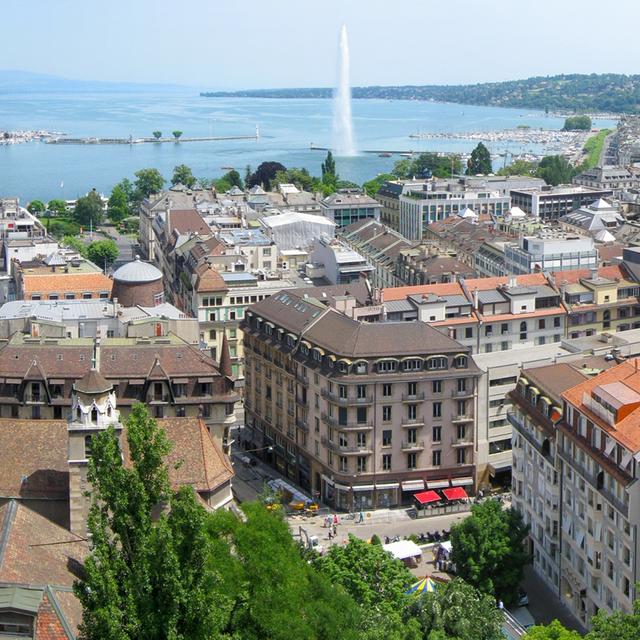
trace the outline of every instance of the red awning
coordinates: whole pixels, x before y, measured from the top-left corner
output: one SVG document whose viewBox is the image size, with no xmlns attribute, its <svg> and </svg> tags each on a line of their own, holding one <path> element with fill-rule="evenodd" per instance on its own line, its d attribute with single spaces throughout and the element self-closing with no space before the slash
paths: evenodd
<svg viewBox="0 0 640 640">
<path fill-rule="evenodd" d="M 441 500 L 441 498 L 436 492 L 432 490 L 428 490 L 414 494 L 414 498 L 421 504 L 426 504 L 437 501 Z"/>
<path fill-rule="evenodd" d="M 454 500 L 459 500 L 468 498 L 468 495 L 463 487 L 451 487 L 453 488 L 444 489 L 443 492 L 446 498 L 451 501 Z"/>
</svg>

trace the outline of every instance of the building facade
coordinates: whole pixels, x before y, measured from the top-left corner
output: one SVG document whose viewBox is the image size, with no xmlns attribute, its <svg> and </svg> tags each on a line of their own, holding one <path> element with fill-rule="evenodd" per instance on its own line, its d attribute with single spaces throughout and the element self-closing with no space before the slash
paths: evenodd
<svg viewBox="0 0 640 640">
<path fill-rule="evenodd" d="M 596 189 L 580 186 L 561 185 L 557 186 L 546 186 L 539 189 L 515 189 L 511 191 L 511 202 L 513 206 L 519 208 L 526 213 L 544 220 L 556 220 L 583 206 L 587 206 L 600 198 L 607 199 L 613 197 L 613 191 L 609 189 Z"/>
<path fill-rule="evenodd" d="M 337 228 L 342 228 L 364 219 L 369 219 L 380 220 L 381 207 L 379 202 L 357 189 L 342 189 L 337 192 L 330 195 L 323 199 L 320 203 L 322 215 L 334 222 Z"/>
</svg>

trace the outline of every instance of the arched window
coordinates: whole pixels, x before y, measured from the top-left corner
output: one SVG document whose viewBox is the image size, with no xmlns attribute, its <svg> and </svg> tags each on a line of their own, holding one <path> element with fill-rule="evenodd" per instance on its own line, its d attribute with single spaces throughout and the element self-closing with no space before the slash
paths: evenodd
<svg viewBox="0 0 640 640">
<path fill-rule="evenodd" d="M 76 414 L 77 416 L 77 420 L 80 421 L 81 417 L 81 409 L 79 405 L 77 408 Z"/>
<path fill-rule="evenodd" d="M 527 323 L 523 320 L 520 324 L 520 340 L 526 340 L 527 338 Z"/>
<path fill-rule="evenodd" d="M 108 406 L 107 411 L 107 416 L 110 417 L 111 417 L 112 414 L 112 410 L 111 406 Z"/>
<path fill-rule="evenodd" d="M 91 411 L 91 419 L 92 423 L 97 423 L 98 421 L 98 412 L 96 407 L 94 406 Z"/>
<path fill-rule="evenodd" d="M 92 435 L 88 435 L 84 437 L 85 453 L 85 458 L 89 458 L 91 456 L 92 452 Z"/>
<path fill-rule="evenodd" d="M 467 368 L 468 364 L 468 360 L 466 355 L 460 355 L 455 358 L 454 362 L 454 366 L 457 368 Z"/>
</svg>

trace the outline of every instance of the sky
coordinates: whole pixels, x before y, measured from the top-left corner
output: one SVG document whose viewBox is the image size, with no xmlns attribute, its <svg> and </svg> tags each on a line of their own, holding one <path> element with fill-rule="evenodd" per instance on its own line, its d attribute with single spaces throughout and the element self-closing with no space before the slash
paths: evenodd
<svg viewBox="0 0 640 640">
<path fill-rule="evenodd" d="M 640 73 L 640 39 L 636 36 L 640 15 L 639 0 L 621 0 L 611 5 L 594 0 L 394 0 L 113 0 L 2 0 L 3 35 L 0 39 L 0 69 L 17 69 L 77 79 L 180 84 L 211 89 L 331 86 L 335 83 L 338 35 L 341 24 L 347 24 L 350 45 L 352 85 L 391 84 L 455 84 L 506 80 L 561 73 Z"/>
</svg>

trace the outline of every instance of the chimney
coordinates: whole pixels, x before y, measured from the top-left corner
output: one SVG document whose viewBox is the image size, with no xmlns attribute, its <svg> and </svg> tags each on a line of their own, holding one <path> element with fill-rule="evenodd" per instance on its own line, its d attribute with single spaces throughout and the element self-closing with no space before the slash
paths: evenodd
<svg viewBox="0 0 640 640">
<path fill-rule="evenodd" d="M 476 287 L 473 292 L 473 304 L 474 310 L 478 310 L 479 306 L 479 292 L 477 288 L 478 287 Z"/>
</svg>

